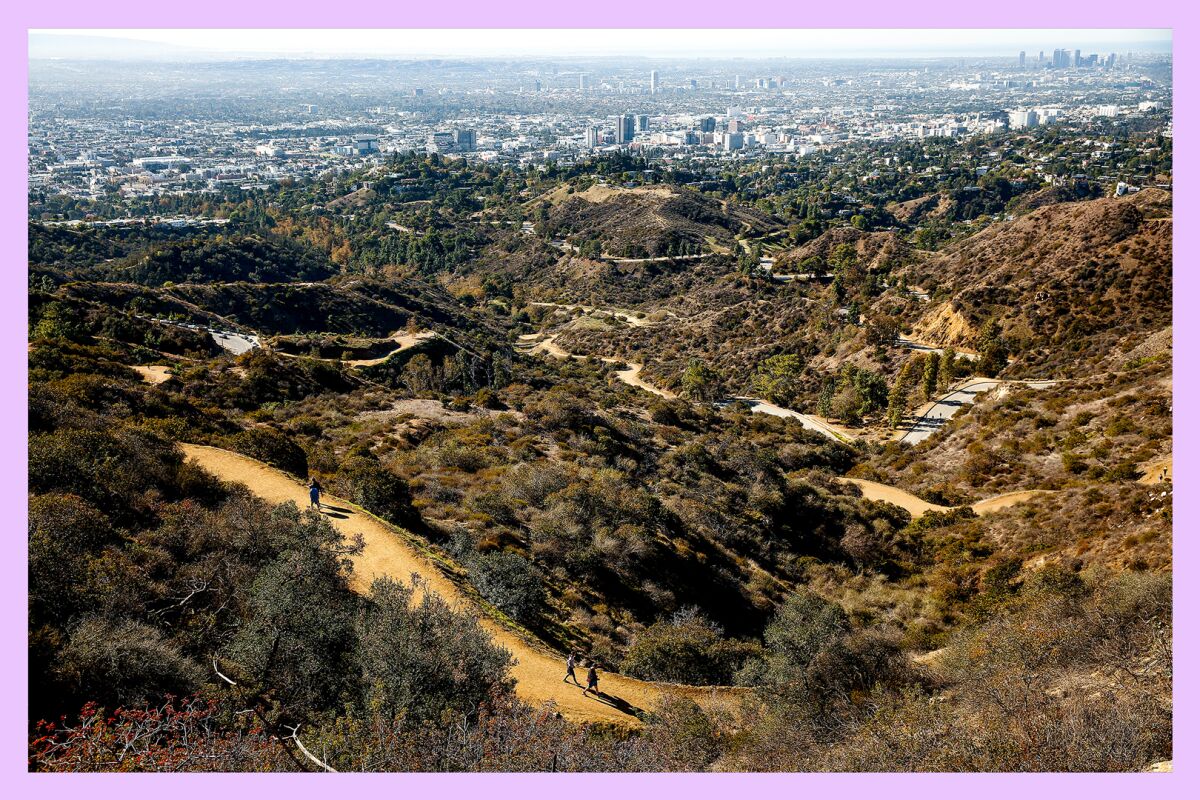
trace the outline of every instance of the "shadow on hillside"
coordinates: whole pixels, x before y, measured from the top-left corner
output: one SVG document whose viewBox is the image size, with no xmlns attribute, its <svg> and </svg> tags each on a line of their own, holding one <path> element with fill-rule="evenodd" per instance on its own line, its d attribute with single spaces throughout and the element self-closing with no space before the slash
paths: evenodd
<svg viewBox="0 0 1200 800">
<path fill-rule="evenodd" d="M 587 695 L 626 714 L 633 716 L 639 716 L 643 713 L 642 709 L 636 707 L 629 703 L 623 699 L 605 692 L 599 691 Z"/>
</svg>

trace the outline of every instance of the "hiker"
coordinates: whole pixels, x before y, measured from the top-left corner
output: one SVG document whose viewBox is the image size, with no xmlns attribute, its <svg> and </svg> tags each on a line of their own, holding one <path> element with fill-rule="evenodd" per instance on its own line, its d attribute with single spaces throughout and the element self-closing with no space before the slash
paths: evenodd
<svg viewBox="0 0 1200 800">
<path fill-rule="evenodd" d="M 320 502 L 321 487 L 318 481 L 314 477 L 310 479 L 308 486 L 310 501 L 310 508 L 321 509 L 321 500 Z"/>
<path fill-rule="evenodd" d="M 576 658 L 574 653 L 570 653 L 566 663 L 567 668 L 566 673 L 562 681 L 566 683 L 568 678 L 578 686 L 579 684 L 575 674 Z"/>
<path fill-rule="evenodd" d="M 598 696 L 598 676 L 595 664 L 593 662 L 589 667 L 587 674 L 587 687 L 582 691 L 585 696 L 589 691 Z"/>
</svg>

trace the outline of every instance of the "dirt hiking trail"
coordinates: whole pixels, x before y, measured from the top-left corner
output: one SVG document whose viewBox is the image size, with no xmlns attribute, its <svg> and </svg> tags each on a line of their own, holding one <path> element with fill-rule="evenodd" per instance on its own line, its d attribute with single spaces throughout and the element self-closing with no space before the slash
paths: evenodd
<svg viewBox="0 0 1200 800">
<path fill-rule="evenodd" d="M 170 379 L 170 367 L 161 365 L 153 365 L 149 366 L 133 366 L 132 369 L 139 374 L 144 382 L 154 385 L 160 384 Z"/>
<path fill-rule="evenodd" d="M 425 556 L 405 540 L 405 534 L 347 501 L 325 494 L 322 512 L 344 539 L 361 535 L 365 546 L 360 554 L 353 557 L 352 589 L 365 596 L 373 579 L 386 576 L 407 584 L 414 573 L 422 577 L 427 587 L 454 608 L 475 617 L 496 643 L 508 650 L 517 662 L 512 669 L 518 697 L 534 705 L 553 702 L 564 717 L 573 721 L 609 723 L 629 727 L 641 726 L 635 710 L 651 711 L 666 693 L 687 697 L 706 707 L 725 704 L 746 691 L 735 687 L 696 687 L 640 681 L 601 670 L 599 684 L 602 697 L 583 696 L 582 688 L 564 682 L 565 656 L 531 640 L 482 613 L 482 609 Z M 307 488 L 297 480 L 261 462 L 220 448 L 180 443 L 181 448 L 188 458 L 223 481 L 244 484 L 256 495 L 271 503 L 293 502 L 302 509 L 308 506 Z M 586 669 L 577 667 L 576 675 L 584 679 Z"/>
<path fill-rule="evenodd" d="M 906 510 L 915 518 L 932 511 L 945 512 L 953 507 L 930 503 L 913 494 L 899 488 L 867 480 L 866 479 L 842 479 L 859 487 L 865 499 L 890 503 Z M 976 514 L 983 515 L 1004 509 L 1042 494 L 1053 493 L 1048 490 L 1024 490 L 1002 494 L 976 502 L 970 506 Z"/>
</svg>

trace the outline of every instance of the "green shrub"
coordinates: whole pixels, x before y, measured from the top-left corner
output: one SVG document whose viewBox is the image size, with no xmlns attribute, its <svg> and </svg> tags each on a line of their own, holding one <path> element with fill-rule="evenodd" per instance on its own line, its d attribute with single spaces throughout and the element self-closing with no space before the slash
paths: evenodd
<svg viewBox="0 0 1200 800">
<path fill-rule="evenodd" d="M 537 620 L 542 610 L 544 595 L 540 571 L 529 560 L 510 550 L 476 555 L 471 559 L 468 567 L 472 582 L 484 598 L 517 621 L 527 625 Z"/>
<path fill-rule="evenodd" d="M 701 617 L 695 609 L 687 609 L 668 620 L 654 623 L 636 636 L 620 666 L 623 673 L 646 679 L 697 685 L 716 684 L 730 684 L 747 659 L 759 654 L 762 650 L 757 644 L 723 638 L 720 628 Z"/>
<path fill-rule="evenodd" d="M 308 463 L 305 451 L 283 433 L 269 426 L 257 426 L 239 432 L 227 438 L 224 443 L 227 448 L 272 465 L 301 478 L 308 477 Z"/>
</svg>

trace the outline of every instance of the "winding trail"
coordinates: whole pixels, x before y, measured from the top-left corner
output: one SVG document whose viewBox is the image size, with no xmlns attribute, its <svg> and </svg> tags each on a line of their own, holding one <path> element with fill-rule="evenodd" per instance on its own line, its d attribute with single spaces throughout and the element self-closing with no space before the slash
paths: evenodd
<svg viewBox="0 0 1200 800">
<path fill-rule="evenodd" d="M 613 357 L 600 357 L 601 362 L 609 364 L 625 363 L 627 367 L 614 373 L 617 378 L 628 385 L 633 386 L 667 399 L 673 399 L 677 397 L 676 393 L 654 386 L 639 377 L 644 365 Z M 556 343 L 557 334 L 544 339 L 538 339 L 542 334 L 527 334 L 519 337 L 529 353 L 545 353 L 561 359 L 587 360 L 588 356 L 570 353 Z"/>
<path fill-rule="evenodd" d="M 845 443 L 852 441 L 852 437 L 811 415 L 804 414 L 755 398 L 738 396 L 726 401 L 716 403 L 716 407 L 724 407 L 736 401 L 745 402 L 753 413 L 761 413 L 784 418 L 796 419 L 804 428 L 821 434 L 830 439 Z M 616 377 L 623 382 L 667 399 L 674 399 L 678 397 L 676 393 L 654 386 L 639 376 L 645 365 L 611 357 L 599 357 L 605 363 L 626 363 L 626 368 L 616 372 Z M 559 358 L 587 359 L 584 355 L 570 353 L 556 343 L 557 334 L 544 338 L 538 333 L 519 336 L 528 353 L 546 353 Z"/>
<path fill-rule="evenodd" d="M 738 396 L 732 400 L 745 402 L 753 413 L 761 413 L 784 418 L 796 419 L 806 429 L 819 433 L 833 440 L 848 443 L 852 441 L 852 437 L 840 432 L 832 426 L 812 415 L 805 414 L 755 398 Z"/>
<path fill-rule="evenodd" d="M 582 688 L 563 682 L 566 657 L 488 614 L 418 547 L 416 537 L 384 522 L 346 500 L 326 495 L 322 512 L 338 532 L 348 540 L 360 535 L 364 544 L 362 552 L 352 558 L 351 589 L 366 596 L 373 578 L 386 576 L 407 584 L 413 574 L 421 576 L 427 588 L 444 599 L 451 607 L 474 616 L 495 642 L 509 651 L 517 664 L 511 670 L 519 697 L 535 706 L 552 701 L 563 716 L 574 721 L 609 723 L 626 727 L 642 725 L 635 712 L 652 710 L 660 699 L 668 695 L 687 697 L 706 707 L 717 707 L 749 691 L 738 687 L 698 687 L 643 681 L 607 672 L 600 672 L 601 698 L 582 695 Z M 293 502 L 302 509 L 308 505 L 307 488 L 297 480 L 261 462 L 220 448 L 180 443 L 187 458 L 225 482 L 245 484 L 255 495 L 271 503 Z"/>
<path fill-rule="evenodd" d="M 315 360 L 341 364 L 353 367 L 362 367 L 378 365 L 386 361 L 393 356 L 430 339 L 436 338 L 440 335 L 433 331 L 422 331 L 414 334 L 399 332 L 392 335 L 389 340 L 396 344 L 396 348 L 381 356 L 372 358 L 362 359 L 314 358 Z M 309 357 L 273 349 L 274 354 L 290 358 Z"/>
<path fill-rule="evenodd" d="M 587 314 L 592 314 L 598 311 L 602 313 L 621 320 L 634 327 L 645 327 L 658 324 L 646 315 L 638 317 L 635 312 L 619 309 L 609 309 L 577 304 L 564 304 L 548 302 L 530 302 L 531 306 L 554 308 L 570 311 L 579 310 Z M 678 317 L 673 311 L 665 310 L 664 312 L 667 316 Z"/>
<path fill-rule="evenodd" d="M 860 488 L 865 499 L 891 503 L 909 512 L 914 519 L 932 511 L 942 512 L 950 510 L 954 507 L 930 503 L 915 495 L 897 487 L 861 479 L 843 478 L 842 481 L 856 485 Z M 1043 494 L 1053 494 L 1052 490 L 1023 490 L 1001 494 L 972 504 L 970 508 L 981 516 L 1004 509 Z"/>
</svg>

